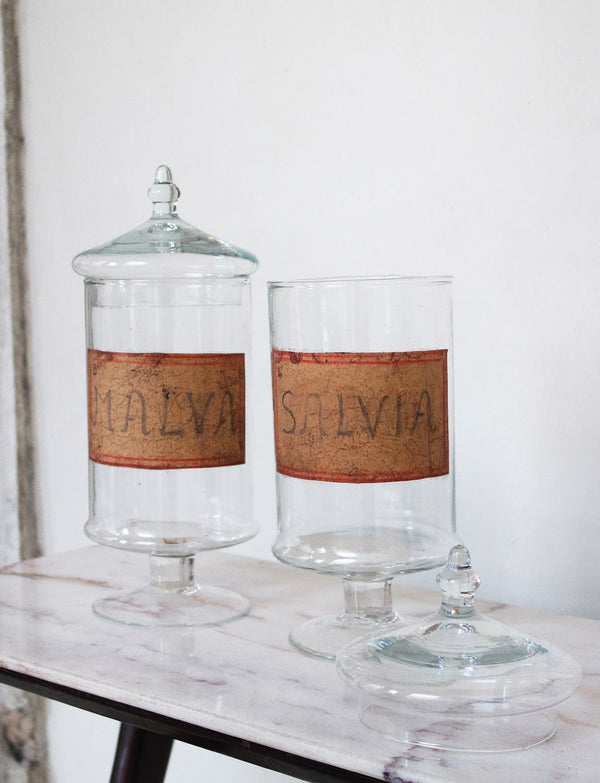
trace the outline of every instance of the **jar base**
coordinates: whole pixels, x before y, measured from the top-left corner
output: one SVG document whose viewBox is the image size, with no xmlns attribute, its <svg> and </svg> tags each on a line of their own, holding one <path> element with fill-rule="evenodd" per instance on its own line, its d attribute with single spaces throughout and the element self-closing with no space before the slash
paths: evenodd
<svg viewBox="0 0 600 783">
<path fill-rule="evenodd" d="M 215 586 L 196 585 L 184 591 L 160 591 L 149 585 L 140 589 L 124 592 L 98 600 L 93 605 L 93 610 L 96 615 L 115 622 L 137 626 L 174 627 L 217 625 L 237 619 L 247 614 L 250 607 L 248 599 L 238 593 Z"/>
<path fill-rule="evenodd" d="M 380 631 L 384 632 L 407 622 L 405 618 L 399 616 L 395 611 L 385 619 L 349 616 L 345 613 L 320 617 L 309 620 L 293 629 L 289 635 L 289 640 L 292 646 L 304 653 L 328 659 L 335 660 L 338 653 L 345 645 L 364 635 Z"/>
</svg>

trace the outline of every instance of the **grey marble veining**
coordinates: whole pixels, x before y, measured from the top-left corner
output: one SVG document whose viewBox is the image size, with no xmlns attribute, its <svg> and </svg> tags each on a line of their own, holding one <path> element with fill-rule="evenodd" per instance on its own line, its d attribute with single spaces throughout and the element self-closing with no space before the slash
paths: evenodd
<svg viewBox="0 0 600 783">
<path fill-rule="evenodd" d="M 341 610 L 341 580 L 224 552 L 203 553 L 197 556 L 197 578 L 238 591 L 251 598 L 252 609 L 247 617 L 216 627 L 148 629 L 121 625 L 96 617 L 91 610 L 92 601 L 121 589 L 146 583 L 148 563 L 146 557 L 92 546 L 78 551 L 9 566 L 0 573 L 0 666 L 261 744 L 396 783 L 479 782 L 504 783 L 507 779 L 539 783 L 564 780 L 597 783 L 600 745 L 600 622 L 480 602 L 481 610 L 514 627 L 561 646 L 580 662 L 585 677 L 576 694 L 558 707 L 558 733 L 547 742 L 526 751 L 504 754 L 471 754 L 433 751 L 388 741 L 364 728 L 359 720 L 356 695 L 345 690 L 332 663 L 300 654 L 288 645 L 288 630 L 306 618 Z M 396 608 L 410 616 L 426 615 L 436 608 L 437 597 L 433 592 L 406 590 L 397 579 Z"/>
</svg>

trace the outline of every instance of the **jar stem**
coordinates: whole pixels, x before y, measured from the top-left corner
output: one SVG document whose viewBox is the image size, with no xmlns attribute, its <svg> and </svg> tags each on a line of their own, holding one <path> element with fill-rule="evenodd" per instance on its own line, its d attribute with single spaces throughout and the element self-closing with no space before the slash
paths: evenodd
<svg viewBox="0 0 600 783">
<path fill-rule="evenodd" d="M 154 590 L 164 593 L 183 593 L 188 594 L 194 592 L 197 588 L 194 578 L 194 555 L 181 557 L 150 555 L 150 585 Z"/>
<path fill-rule="evenodd" d="M 351 621 L 358 622 L 362 620 L 371 622 L 382 623 L 393 622 L 397 616 L 392 605 L 392 578 L 374 581 L 364 581 L 348 578 L 343 579 L 345 608 L 342 615 L 346 622 Z"/>
</svg>

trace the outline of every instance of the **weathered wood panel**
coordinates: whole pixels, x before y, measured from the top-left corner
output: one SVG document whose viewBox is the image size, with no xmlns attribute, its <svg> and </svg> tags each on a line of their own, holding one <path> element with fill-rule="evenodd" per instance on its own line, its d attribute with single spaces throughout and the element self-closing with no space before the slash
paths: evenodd
<svg viewBox="0 0 600 783">
<path fill-rule="evenodd" d="M 23 145 L 18 42 L 16 18 L 17 0 L 2 0 L 0 17 L 2 48 L 0 99 L 3 121 L 0 128 L 0 565 L 39 555 L 39 542 L 36 509 L 34 452 L 28 355 L 28 310 L 23 182 Z M 45 736 L 45 710 L 43 700 L 3 686 L 0 690 L 0 783 L 45 783 L 47 779 Z"/>
</svg>

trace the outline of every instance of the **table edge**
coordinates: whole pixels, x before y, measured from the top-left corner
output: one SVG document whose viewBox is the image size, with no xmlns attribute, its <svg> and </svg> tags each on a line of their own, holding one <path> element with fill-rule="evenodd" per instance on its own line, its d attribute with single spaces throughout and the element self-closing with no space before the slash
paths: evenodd
<svg viewBox="0 0 600 783">
<path fill-rule="evenodd" d="M 331 765 L 190 723 L 73 688 L 0 666 L 0 683 L 56 701 L 154 733 L 168 736 L 174 739 L 230 757 L 313 783 L 379 783 L 383 778 L 376 778 Z"/>
</svg>

